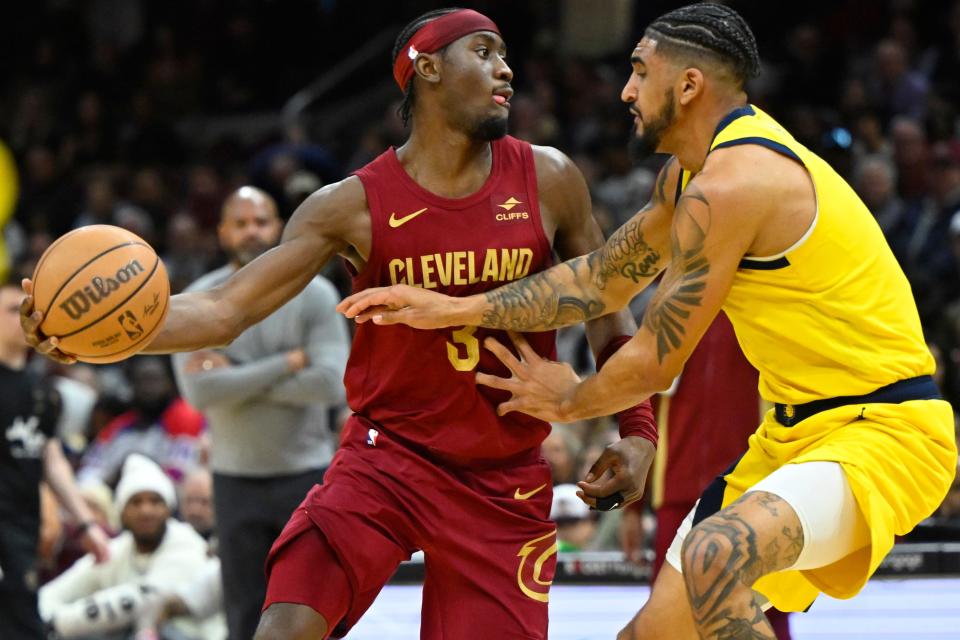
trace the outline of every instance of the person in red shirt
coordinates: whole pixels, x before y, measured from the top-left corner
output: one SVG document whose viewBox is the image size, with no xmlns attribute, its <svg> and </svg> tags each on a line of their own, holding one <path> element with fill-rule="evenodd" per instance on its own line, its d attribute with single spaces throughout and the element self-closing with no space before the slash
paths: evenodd
<svg viewBox="0 0 960 640">
<path fill-rule="evenodd" d="M 552 494 L 550 470 L 539 451 L 551 425 L 520 413 L 499 414 L 496 407 L 510 395 L 475 383 L 479 375 L 506 375 L 507 368 L 482 346 L 489 337 L 508 342 L 506 333 L 468 326 L 432 331 L 369 325 L 358 327 L 345 377 L 351 415 L 323 485 L 313 488 L 276 542 L 267 561 L 268 592 L 256 639 L 342 637 L 366 610 L 401 561 L 422 548 L 426 557 L 421 638 L 546 639 L 548 591 L 556 563 L 556 528 L 549 518 Z M 306 199 L 289 221 L 280 245 L 251 262 L 214 290 L 173 296 L 166 322 L 147 352 L 189 351 L 225 343 L 293 298 L 335 254 L 345 257 L 354 274 L 354 291 L 400 282 L 455 295 L 477 294 L 551 266 L 553 251 L 566 260 L 602 247 L 603 235 L 592 215 L 586 182 L 571 160 L 556 149 L 534 146 L 506 135 L 513 77 L 500 31 L 490 19 L 469 9 L 430 11 L 403 29 L 394 49 L 394 77 L 405 96 L 401 115 L 412 123 L 410 138 L 400 148 L 390 149 L 345 180 L 326 186 Z M 581 487 L 592 503 L 605 510 L 639 500 L 655 448 L 656 430 L 649 402 L 619 413 L 621 440 L 607 447 Z M 629 339 L 636 326 L 627 311 L 588 322 L 586 332 L 600 366 Z M 57 339 L 36 334 L 41 316 L 26 303 L 21 324 L 33 346 L 57 359 L 71 360 L 56 348 Z M 554 332 L 528 333 L 531 347 L 544 358 L 555 356 Z"/>
</svg>

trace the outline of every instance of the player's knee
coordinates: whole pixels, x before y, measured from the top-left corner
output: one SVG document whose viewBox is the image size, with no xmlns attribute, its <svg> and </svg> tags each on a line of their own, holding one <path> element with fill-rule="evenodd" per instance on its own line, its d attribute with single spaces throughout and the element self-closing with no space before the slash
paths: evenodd
<svg viewBox="0 0 960 640">
<path fill-rule="evenodd" d="M 285 603 L 276 603 L 270 605 L 263 614 L 253 640 L 314 640 L 325 638 L 328 632 L 328 626 L 324 617 L 309 607 L 304 605 Z"/>
<path fill-rule="evenodd" d="M 682 572 L 687 584 L 698 584 L 715 579 L 718 574 L 732 575 L 748 586 L 759 576 L 754 575 L 754 546 L 745 533 L 714 517 L 705 520 L 692 529 L 683 542 L 681 553 Z"/>
</svg>

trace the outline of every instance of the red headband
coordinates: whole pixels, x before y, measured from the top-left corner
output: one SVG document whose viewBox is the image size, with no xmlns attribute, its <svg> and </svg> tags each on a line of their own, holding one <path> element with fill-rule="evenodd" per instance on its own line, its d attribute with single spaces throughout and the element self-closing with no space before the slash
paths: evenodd
<svg viewBox="0 0 960 640">
<path fill-rule="evenodd" d="M 432 53 L 468 34 L 480 31 L 490 31 L 500 35 L 499 29 L 491 19 L 473 10 L 463 9 L 442 16 L 427 23 L 413 35 L 398 53 L 394 63 L 393 77 L 403 91 L 414 74 L 414 61 L 419 53 Z"/>
</svg>

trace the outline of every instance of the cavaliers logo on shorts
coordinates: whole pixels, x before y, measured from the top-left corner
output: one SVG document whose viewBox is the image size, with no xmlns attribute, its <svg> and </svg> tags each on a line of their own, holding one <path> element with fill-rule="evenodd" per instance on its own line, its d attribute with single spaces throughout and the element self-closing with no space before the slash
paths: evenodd
<svg viewBox="0 0 960 640">
<path fill-rule="evenodd" d="M 549 588 L 552 583 L 555 570 L 558 547 L 556 541 L 556 531 L 547 534 L 524 543 L 517 555 L 520 559 L 517 574 L 518 586 L 527 597 L 545 603 L 549 601 Z"/>
</svg>

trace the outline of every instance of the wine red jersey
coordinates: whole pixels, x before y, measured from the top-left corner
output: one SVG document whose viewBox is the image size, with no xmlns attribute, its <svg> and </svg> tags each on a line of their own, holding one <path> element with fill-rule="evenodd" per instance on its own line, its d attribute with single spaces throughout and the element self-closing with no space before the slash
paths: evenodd
<svg viewBox="0 0 960 640">
<path fill-rule="evenodd" d="M 367 265 L 353 280 L 353 290 L 403 283 L 455 296 L 466 296 L 487 291 L 551 266 L 552 254 L 540 217 L 534 159 L 530 145 L 509 136 L 491 143 L 492 159 L 490 175 L 479 191 L 462 199 L 448 199 L 424 190 L 406 173 L 392 148 L 355 173 L 364 186 L 371 219 L 372 242 Z M 534 454 L 550 428 L 549 424 L 517 412 L 498 418 L 495 406 L 508 399 L 510 394 L 475 384 L 477 371 L 508 378 L 509 371 L 482 343 L 490 335 L 513 348 L 505 332 L 468 326 L 434 330 L 420 330 L 401 325 L 379 326 L 369 323 L 358 325 L 345 376 L 348 402 L 353 411 L 393 435 L 448 463 L 468 467 L 494 465 Z M 553 331 L 525 334 L 532 347 L 543 357 L 555 359 L 555 335 Z"/>
</svg>

